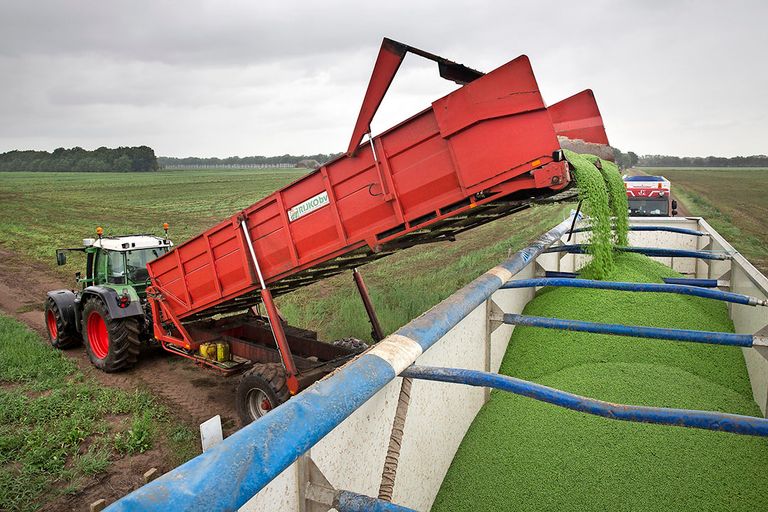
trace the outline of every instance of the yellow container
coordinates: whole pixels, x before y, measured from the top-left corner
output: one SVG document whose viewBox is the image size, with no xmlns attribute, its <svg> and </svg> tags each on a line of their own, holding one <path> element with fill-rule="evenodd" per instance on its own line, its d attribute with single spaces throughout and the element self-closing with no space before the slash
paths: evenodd
<svg viewBox="0 0 768 512">
<path fill-rule="evenodd" d="M 216 357 L 217 361 L 222 362 L 228 361 L 230 358 L 230 348 L 228 343 L 224 342 L 218 342 L 215 344 L 216 348 Z"/>
<path fill-rule="evenodd" d="M 217 360 L 217 347 L 216 343 L 208 342 L 200 345 L 199 351 L 201 356 L 207 359 Z"/>
</svg>

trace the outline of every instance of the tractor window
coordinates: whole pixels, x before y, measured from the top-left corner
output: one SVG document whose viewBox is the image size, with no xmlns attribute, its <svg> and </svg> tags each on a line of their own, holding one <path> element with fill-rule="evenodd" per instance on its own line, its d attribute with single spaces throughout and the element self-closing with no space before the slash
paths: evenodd
<svg viewBox="0 0 768 512">
<path fill-rule="evenodd" d="M 125 257 L 123 252 L 108 252 L 107 271 L 108 282 L 114 284 L 125 284 Z"/>
<path fill-rule="evenodd" d="M 151 261 L 166 253 L 168 249 L 165 247 L 153 248 L 129 251 L 126 252 L 128 277 L 131 282 L 136 283 L 145 282 L 149 277 L 148 271 L 146 265 Z"/>
</svg>

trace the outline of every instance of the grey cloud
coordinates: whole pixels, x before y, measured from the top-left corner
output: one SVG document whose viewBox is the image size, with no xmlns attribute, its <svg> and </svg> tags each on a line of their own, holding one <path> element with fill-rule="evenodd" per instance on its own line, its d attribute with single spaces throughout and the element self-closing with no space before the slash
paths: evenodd
<svg viewBox="0 0 768 512">
<path fill-rule="evenodd" d="M 35 2 L 6 2 L 0 5 L 0 116 L 0 149 L 147 144 L 163 155 L 230 155 L 326 152 L 344 149 L 356 117 L 381 38 L 392 37 L 487 71 L 525 52 L 531 58 L 542 93 L 550 104 L 589 86 L 596 94 L 613 144 L 640 152 L 707 155 L 766 152 L 763 132 L 768 118 L 768 70 L 762 63 L 768 38 L 762 24 L 768 10 L 763 2 L 622 1 L 468 2 L 391 2 L 115 1 L 111 2 L 42 0 Z M 379 131 L 415 113 L 455 86 L 437 78 L 433 64 L 408 56 L 373 125 Z"/>
</svg>

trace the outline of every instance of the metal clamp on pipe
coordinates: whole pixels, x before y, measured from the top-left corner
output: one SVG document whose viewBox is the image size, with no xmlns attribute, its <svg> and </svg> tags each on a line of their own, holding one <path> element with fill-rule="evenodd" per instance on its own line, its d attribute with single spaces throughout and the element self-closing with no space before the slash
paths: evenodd
<svg viewBox="0 0 768 512">
<path fill-rule="evenodd" d="M 696 286 L 704 288 L 730 287 L 730 282 L 726 280 L 707 279 L 691 278 L 663 278 L 663 281 L 668 284 L 676 284 L 692 286 Z"/>
</svg>

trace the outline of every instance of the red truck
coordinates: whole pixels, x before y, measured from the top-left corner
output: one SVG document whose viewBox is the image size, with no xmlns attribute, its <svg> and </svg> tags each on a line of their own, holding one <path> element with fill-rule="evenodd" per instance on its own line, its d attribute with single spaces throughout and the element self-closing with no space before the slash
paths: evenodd
<svg viewBox="0 0 768 512">
<path fill-rule="evenodd" d="M 624 176 L 624 181 L 627 192 L 629 207 L 629 216 L 667 217 L 677 215 L 677 201 L 671 198 L 671 182 L 663 176 L 637 175 L 635 176 Z"/>
</svg>

